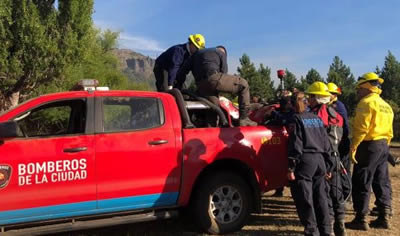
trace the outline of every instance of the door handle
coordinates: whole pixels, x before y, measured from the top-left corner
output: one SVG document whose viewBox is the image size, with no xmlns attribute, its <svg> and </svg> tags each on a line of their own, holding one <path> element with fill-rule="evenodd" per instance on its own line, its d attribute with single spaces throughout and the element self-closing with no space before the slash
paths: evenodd
<svg viewBox="0 0 400 236">
<path fill-rule="evenodd" d="M 153 141 L 149 141 L 148 144 L 153 145 L 159 145 L 168 143 L 168 141 L 166 140 L 157 140 Z"/>
<path fill-rule="evenodd" d="M 62 150 L 66 153 L 73 153 L 85 151 L 87 150 L 87 147 L 79 147 L 75 148 L 69 148 Z"/>
</svg>

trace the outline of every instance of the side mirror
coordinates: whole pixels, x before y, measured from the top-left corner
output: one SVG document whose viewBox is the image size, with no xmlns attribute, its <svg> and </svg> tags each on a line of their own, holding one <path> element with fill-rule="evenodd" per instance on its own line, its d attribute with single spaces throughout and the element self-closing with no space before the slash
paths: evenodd
<svg viewBox="0 0 400 236">
<path fill-rule="evenodd" d="M 0 139 L 5 138 L 12 138 L 17 137 L 17 123 L 14 121 L 9 121 L 5 122 L 0 122 Z"/>
</svg>

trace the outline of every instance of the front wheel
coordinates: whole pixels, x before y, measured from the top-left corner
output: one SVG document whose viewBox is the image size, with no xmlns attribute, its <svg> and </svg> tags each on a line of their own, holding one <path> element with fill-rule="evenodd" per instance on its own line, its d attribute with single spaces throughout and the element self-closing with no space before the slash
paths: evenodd
<svg viewBox="0 0 400 236">
<path fill-rule="evenodd" d="M 240 230 L 247 220 L 250 214 L 251 202 L 250 203 L 251 195 L 250 188 L 242 178 L 236 174 L 225 171 L 207 176 L 200 184 L 195 193 L 195 198 L 192 207 L 192 212 L 196 221 L 195 223 L 199 225 L 203 231 L 213 234 L 222 234 Z"/>
</svg>

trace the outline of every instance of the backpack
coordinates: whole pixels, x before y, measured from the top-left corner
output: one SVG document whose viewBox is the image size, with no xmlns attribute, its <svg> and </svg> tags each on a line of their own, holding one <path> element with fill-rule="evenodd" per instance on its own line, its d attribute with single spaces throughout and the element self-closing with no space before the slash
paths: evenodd
<svg viewBox="0 0 400 236">
<path fill-rule="evenodd" d="M 342 139 L 343 133 L 343 127 L 344 121 L 342 116 L 332 107 L 325 105 L 327 104 L 322 104 L 315 113 L 320 117 L 323 122 L 324 126 L 326 127 L 330 142 L 332 148 L 334 152 L 339 153 L 339 145 Z"/>
</svg>

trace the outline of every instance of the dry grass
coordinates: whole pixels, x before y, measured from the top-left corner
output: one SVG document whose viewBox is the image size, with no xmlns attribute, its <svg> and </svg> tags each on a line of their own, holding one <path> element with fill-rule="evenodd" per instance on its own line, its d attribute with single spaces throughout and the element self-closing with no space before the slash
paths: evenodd
<svg viewBox="0 0 400 236">
<path fill-rule="evenodd" d="M 285 188 L 284 197 L 279 198 L 271 197 L 271 193 L 267 193 L 263 198 L 263 209 L 264 213 L 252 215 L 247 225 L 239 232 L 232 234 L 241 236 L 282 235 L 302 235 L 303 228 L 298 219 L 295 207 L 291 198 L 289 190 Z M 64 235 L 95 236 L 102 236 L 115 235 L 119 236 L 148 235 L 181 235 L 185 236 L 204 235 L 193 231 L 193 227 L 180 217 L 179 219 L 133 224 L 73 233 L 62 234 Z M 400 166 L 394 168 L 390 166 L 390 173 L 392 182 L 394 215 L 391 220 L 392 226 L 391 230 L 372 229 L 367 232 L 353 230 L 347 229 L 348 236 L 376 236 L 374 235 L 396 236 L 400 235 Z M 391 150 L 394 155 L 400 156 L 400 145 L 396 145 Z M 346 220 L 347 223 L 353 219 L 354 215 L 353 210 L 348 210 Z M 371 208 L 373 207 L 374 197 L 372 197 L 370 203 Z M 370 215 L 369 220 L 376 219 Z"/>
</svg>

